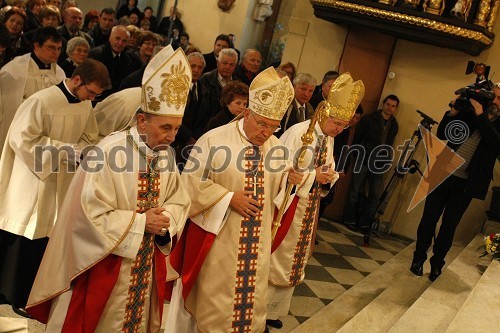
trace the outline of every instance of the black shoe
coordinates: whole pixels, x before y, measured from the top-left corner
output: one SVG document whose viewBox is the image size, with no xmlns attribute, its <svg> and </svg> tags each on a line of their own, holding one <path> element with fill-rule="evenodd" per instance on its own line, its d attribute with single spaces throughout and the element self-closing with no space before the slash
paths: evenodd
<svg viewBox="0 0 500 333">
<path fill-rule="evenodd" d="M 410 268 L 410 271 L 414 274 L 418 276 L 422 276 L 423 274 L 423 263 L 418 263 L 420 262 L 413 261 Z"/>
<path fill-rule="evenodd" d="M 433 282 L 440 276 L 442 272 L 442 268 L 440 267 L 435 267 L 431 265 L 431 270 L 429 276 L 429 280 L 431 280 Z"/>
<path fill-rule="evenodd" d="M 266 320 L 266 325 L 271 326 L 271 327 L 279 329 L 283 327 L 283 325 L 282 321 L 278 319 L 276 320 L 268 320 L 270 319 Z"/>
<path fill-rule="evenodd" d="M 12 305 L 12 309 L 16 314 L 24 317 L 29 319 L 33 319 L 32 318 L 24 309 L 20 307 L 16 307 L 15 305 Z"/>
</svg>

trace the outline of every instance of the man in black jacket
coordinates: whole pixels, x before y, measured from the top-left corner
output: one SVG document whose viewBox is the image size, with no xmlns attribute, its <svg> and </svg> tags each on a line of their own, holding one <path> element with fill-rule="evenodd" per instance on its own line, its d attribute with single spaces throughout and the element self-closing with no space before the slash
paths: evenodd
<svg viewBox="0 0 500 333">
<path fill-rule="evenodd" d="M 93 38 L 95 47 L 106 44 L 108 42 L 111 30 L 115 24 L 115 13 L 114 9 L 110 8 L 104 8 L 101 12 L 99 17 L 99 21 L 89 33 L 89 35 Z"/>
<path fill-rule="evenodd" d="M 67 43 L 71 38 L 76 37 L 82 37 L 86 39 L 91 49 L 94 47 L 94 42 L 91 36 L 83 31 L 82 32 L 83 24 L 83 15 L 80 9 L 76 7 L 69 7 L 64 10 L 62 17 L 64 22 L 65 23 L 56 29 L 63 39 L 62 48 L 59 58 L 59 63 L 67 59 L 66 49 Z"/>
<path fill-rule="evenodd" d="M 359 151 L 358 159 L 362 160 L 361 167 L 354 167 L 345 208 L 344 213 L 344 224 L 353 228 L 359 228 L 365 235 L 369 233 L 371 226 L 383 189 L 383 175 L 390 167 L 386 160 L 392 160 L 393 154 L 392 146 L 396 135 L 398 131 L 398 123 L 394 115 L 399 105 L 399 98 L 395 95 L 388 95 L 383 101 L 382 109 L 376 111 L 362 118 L 357 126 L 351 149 L 355 149 Z M 367 181 L 369 188 L 367 200 L 361 206 L 358 201 L 360 193 L 364 188 Z M 378 156 L 383 156 L 385 161 L 377 161 Z M 359 217 L 356 219 L 356 211 L 360 209 Z"/>
<path fill-rule="evenodd" d="M 127 42 L 129 37 L 129 33 L 125 26 L 114 26 L 109 37 L 109 42 L 105 44 L 90 50 L 88 57 L 101 61 L 108 69 L 112 84 L 112 88 L 108 90 L 101 96 L 101 100 L 118 90 L 122 81 L 127 75 L 140 68 L 138 64 L 134 62 L 131 56 L 126 51 Z"/>
<path fill-rule="evenodd" d="M 222 89 L 226 84 L 234 79 L 233 74 L 237 64 L 237 53 L 233 49 L 227 48 L 220 51 L 216 69 L 202 75 L 199 82 L 202 86 L 203 100 L 203 105 L 200 105 L 201 110 L 198 112 L 202 112 L 208 115 L 207 120 L 216 115 L 220 109 L 220 98 Z"/>
<path fill-rule="evenodd" d="M 230 46 L 230 40 L 228 35 L 222 34 L 217 36 L 215 41 L 214 44 L 213 51 L 209 53 L 203 55 L 205 59 L 206 67 L 205 65 L 204 73 L 210 72 L 210 71 L 214 70 L 217 66 L 217 61 L 219 54 L 219 53 L 222 49 L 229 48 Z"/>
<path fill-rule="evenodd" d="M 419 276 L 423 275 L 423 264 L 427 258 L 427 250 L 432 242 L 438 220 L 442 216 L 442 222 L 437 236 L 434 241 L 433 254 L 430 260 L 431 268 L 429 279 L 433 282 L 440 274 L 445 262 L 444 258 L 452 245 L 455 230 L 473 198 L 484 200 L 487 193 L 492 176 L 496 158 L 500 153 L 500 120 L 498 111 L 500 107 L 500 85 L 498 82 L 493 89 L 495 98 L 487 111 L 483 111 L 483 106 L 475 100 L 470 99 L 474 111 L 459 111 L 452 107 L 445 114 L 438 127 L 437 134 L 439 139 L 448 140 L 447 145 L 466 161 L 427 196 L 423 214 L 418 229 L 416 247 L 412 264 L 410 268 L 411 272 Z M 462 143 L 458 143 L 447 135 L 451 132 L 447 128 L 453 120 L 454 124 L 459 122 L 468 128 L 468 136 Z M 453 100 L 451 105 L 456 104 Z"/>
</svg>

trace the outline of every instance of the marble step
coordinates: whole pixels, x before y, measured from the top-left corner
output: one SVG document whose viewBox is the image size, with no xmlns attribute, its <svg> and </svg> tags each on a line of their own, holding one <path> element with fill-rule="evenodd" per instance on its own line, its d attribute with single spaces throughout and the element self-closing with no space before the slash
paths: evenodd
<svg viewBox="0 0 500 333">
<path fill-rule="evenodd" d="M 429 287 L 401 317 L 388 332 L 393 333 L 404 333 L 409 332 L 420 333 L 440 333 L 445 331 L 452 321 L 481 277 L 490 261 L 487 257 L 479 258 L 481 252 L 476 250 L 483 244 L 483 235 L 479 234 L 467 246 L 449 265 L 443 272 L 441 276 L 433 283 Z"/>
<path fill-rule="evenodd" d="M 498 283 L 500 274 L 500 262 L 494 260 L 488 267 L 455 317 L 448 328 L 445 332 L 450 333 L 489 332 L 498 332 L 500 324 L 500 288 Z"/>
<path fill-rule="evenodd" d="M 405 260 L 403 265 L 400 270 L 394 272 L 395 281 L 389 286 L 369 304 L 362 309 L 350 320 L 341 328 L 337 331 L 338 333 L 365 332 L 368 327 L 370 332 L 387 332 L 394 324 L 420 296 L 432 283 L 428 278 L 428 273 L 430 269 L 428 262 L 424 267 L 425 274 L 420 277 L 416 276 L 409 271 L 409 267 L 413 257 L 413 251 L 404 255 Z M 463 251 L 463 246 L 454 245 L 448 254 L 448 261 L 451 262 Z"/>
<path fill-rule="evenodd" d="M 298 333 L 323 332 L 335 332 L 339 329 L 385 290 L 392 285 L 398 282 L 401 274 L 408 272 L 410 264 L 412 259 L 415 243 L 413 243 L 389 260 L 383 265 L 334 300 L 294 330 L 291 332 Z M 456 257 L 460 249 L 455 246 L 453 248 Z M 430 271 L 428 266 L 425 271 Z"/>
</svg>

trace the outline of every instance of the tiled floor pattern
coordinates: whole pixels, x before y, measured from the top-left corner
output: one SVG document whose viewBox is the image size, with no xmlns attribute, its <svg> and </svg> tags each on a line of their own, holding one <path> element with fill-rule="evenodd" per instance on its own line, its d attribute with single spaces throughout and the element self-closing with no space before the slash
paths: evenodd
<svg viewBox="0 0 500 333">
<path fill-rule="evenodd" d="M 309 259 L 306 270 L 304 283 L 296 287 L 288 316 L 280 318 L 284 325 L 282 329 L 271 329 L 271 332 L 280 333 L 290 332 L 340 295 L 382 265 L 388 260 L 408 246 L 408 242 L 380 233 L 370 241 L 370 247 L 364 247 L 362 235 L 351 231 L 341 224 L 321 219 L 318 226 L 318 237 L 319 245 L 315 246 L 313 256 Z"/>
<path fill-rule="evenodd" d="M 309 260 L 306 269 L 306 277 L 303 283 L 296 287 L 288 316 L 280 318 L 284 325 L 281 330 L 271 329 L 271 332 L 289 332 L 308 319 L 330 302 L 382 265 L 396 254 L 406 247 L 409 243 L 381 233 L 371 239 L 370 247 L 363 247 L 363 239 L 362 235 L 351 231 L 340 224 L 321 219 L 318 226 L 318 237 L 319 245 L 315 246 L 313 255 Z M 12 325 L 24 327 L 29 323 L 29 333 L 36 333 L 43 332 L 43 325 L 33 321 L 21 319 L 11 320 L 6 318 L 19 318 L 5 305 L 1 305 L 0 310 L 0 333 L 9 332 L 26 332 L 26 330 L 3 330 L 9 320 Z"/>
</svg>

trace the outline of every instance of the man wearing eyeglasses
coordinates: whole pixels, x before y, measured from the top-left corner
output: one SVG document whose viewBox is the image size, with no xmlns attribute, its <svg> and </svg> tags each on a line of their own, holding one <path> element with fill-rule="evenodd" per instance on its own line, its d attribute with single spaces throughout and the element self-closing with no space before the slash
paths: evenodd
<svg viewBox="0 0 500 333">
<path fill-rule="evenodd" d="M 0 183 L 0 256 L 10 260 L 0 262 L 0 303 L 10 303 L 18 313 L 23 314 L 20 308 L 24 308 L 33 282 L 61 204 L 65 196 L 74 172 L 80 160 L 80 152 L 85 146 L 97 143 L 97 126 L 90 101 L 110 85 L 108 73 L 103 64 L 97 61 L 88 59 L 76 69 L 71 79 L 67 79 L 56 85 L 37 92 L 24 101 L 18 109 L 9 130 L 0 163 L 0 172 L 2 176 Z"/>
<path fill-rule="evenodd" d="M 36 92 L 54 85 L 65 79 L 64 71 L 57 64 L 57 60 L 61 51 L 62 44 L 62 40 L 56 29 L 52 27 L 45 27 L 36 31 L 32 40 L 34 47 L 32 52 L 15 58 L 8 63 L 0 70 L 1 102 L 1 108 L 0 113 L 4 114 L 0 121 L 0 155 L 1 153 L 8 130 L 16 111 L 23 101 Z"/>
<path fill-rule="evenodd" d="M 340 176 L 335 171 L 333 156 L 334 138 L 345 129 L 349 127 L 349 123 L 364 95 L 364 85 L 362 81 L 354 81 L 348 72 L 340 75 L 330 88 L 327 99 L 318 106 L 311 145 L 307 146 L 303 162 L 296 167 L 306 170 L 307 178 L 303 186 L 297 188 L 288 210 L 281 221 L 273 242 L 270 269 L 269 283 L 267 325 L 272 327 L 279 328 L 283 325 L 278 316 L 287 316 L 295 287 L 302 282 L 305 276 L 305 267 L 310 253 L 315 223 L 321 197 L 326 195 L 329 191 L 322 189 L 324 185 L 332 186 Z M 280 138 L 284 145 L 289 150 L 294 161 L 298 159 L 303 145 L 302 138 L 307 132 L 312 120 L 307 120 L 288 129 Z"/>
<path fill-rule="evenodd" d="M 396 135 L 398 131 L 398 123 L 394 115 L 398 108 L 399 104 L 399 98 L 395 95 L 391 94 L 384 98 L 382 108 L 362 118 L 357 126 L 352 145 L 350 149 L 357 149 L 363 152 L 359 154 L 358 158 L 362 158 L 360 170 L 355 167 L 353 171 L 343 218 L 343 222 L 352 229 L 357 231 L 361 230 L 363 234 L 368 235 L 371 229 L 372 221 L 377 209 L 379 201 L 383 191 L 383 174 L 387 172 L 391 165 L 386 160 L 392 160 L 393 154 L 392 146 Z M 366 184 L 368 181 L 368 196 L 364 203 L 360 203 L 359 198 L 365 194 L 361 194 Z M 384 157 L 377 161 L 377 158 L 380 156 Z"/>
<path fill-rule="evenodd" d="M 274 68 L 270 67 L 255 77 L 249 90 L 249 105 L 238 120 L 210 131 L 201 136 L 192 150 L 181 177 L 192 199 L 190 214 L 191 219 L 180 243 L 184 248 L 178 245 L 171 256 L 171 264 L 181 275 L 176 283 L 168 317 L 175 320 L 167 320 L 166 332 L 205 332 L 218 333 L 234 331 L 260 333 L 265 330 L 269 264 L 271 249 L 271 223 L 275 208 L 273 202 L 285 176 L 290 183 L 299 184 L 302 180 L 302 174 L 294 171 L 287 172 L 291 166 L 278 140 L 273 134 L 279 128 L 281 119 L 293 97 L 293 89 L 288 77 L 280 79 Z"/>
</svg>

